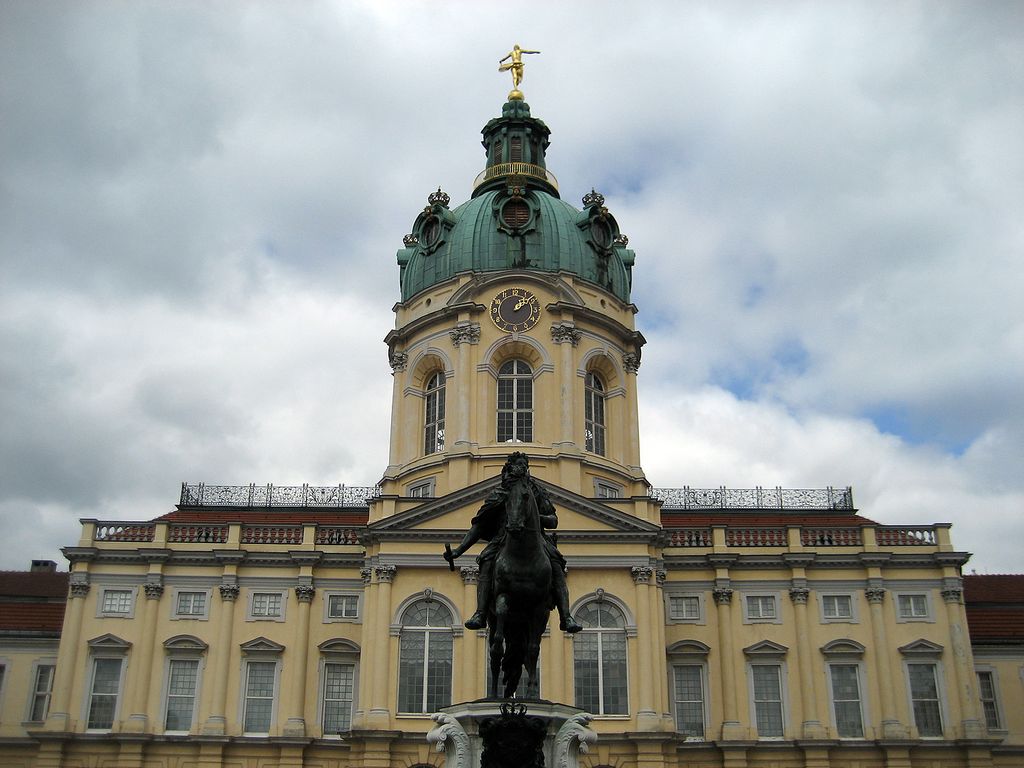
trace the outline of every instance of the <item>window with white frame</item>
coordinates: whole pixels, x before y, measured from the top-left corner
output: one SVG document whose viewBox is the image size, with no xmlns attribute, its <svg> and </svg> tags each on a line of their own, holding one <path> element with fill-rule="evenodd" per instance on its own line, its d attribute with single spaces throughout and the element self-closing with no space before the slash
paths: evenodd
<svg viewBox="0 0 1024 768">
<path fill-rule="evenodd" d="M 920 736 L 924 738 L 942 738 L 943 730 L 937 664 L 932 662 L 910 662 L 906 664 L 914 722 Z"/>
<path fill-rule="evenodd" d="M 453 661 L 453 618 L 450 610 L 436 599 L 424 599 L 415 602 L 402 611 L 399 650 L 399 674 L 398 711 L 402 713 L 432 713 L 451 704 Z"/>
<path fill-rule="evenodd" d="M 596 715 L 628 715 L 627 642 L 625 617 L 620 609 L 607 600 L 598 599 L 586 603 L 576 611 L 575 619 L 583 626 L 583 630 L 573 636 L 573 649 L 575 688 L 575 706 Z"/>
<path fill-rule="evenodd" d="M 243 721 L 244 733 L 263 734 L 269 733 L 272 723 L 277 677 L 277 661 L 246 661 L 245 676 L 245 690 Z"/>
<path fill-rule="evenodd" d="M 40 663 L 35 666 L 32 680 L 33 680 L 30 699 L 28 720 L 32 722 L 43 722 L 47 717 L 51 698 L 54 679 L 55 665 L 51 663 Z"/>
<path fill-rule="evenodd" d="M 324 642 L 319 646 L 322 656 L 320 682 L 320 719 L 323 737 L 334 737 L 350 730 L 358 685 L 358 667 L 359 649 L 355 644 L 343 639 L 334 639 Z"/>
<path fill-rule="evenodd" d="M 328 593 L 327 598 L 327 618 L 330 620 L 353 620 L 359 617 L 359 607 L 360 599 L 358 594 L 345 594 L 347 593 L 336 594 Z"/>
<path fill-rule="evenodd" d="M 1003 729 L 998 699 L 995 675 L 994 670 L 978 670 L 976 674 L 979 688 L 979 694 L 985 718 L 986 727 L 990 730 L 999 730 Z"/>
<path fill-rule="evenodd" d="M 591 372 L 586 375 L 585 382 L 585 450 L 601 455 L 605 455 L 605 410 L 606 400 L 605 387 L 601 379 L 595 373 Z"/>
<path fill-rule="evenodd" d="M 829 680 L 832 697 L 834 721 L 839 738 L 864 738 L 863 711 L 860 669 L 858 663 L 829 663 Z"/>
<path fill-rule="evenodd" d="M 497 381 L 497 442 L 533 442 L 533 373 L 529 365 L 521 360 L 514 359 L 503 363 L 499 369 Z"/>
<path fill-rule="evenodd" d="M 927 593 L 896 593 L 897 618 L 901 621 L 921 621 L 930 619 L 930 605 Z"/>
<path fill-rule="evenodd" d="M 822 616 L 823 622 L 851 622 L 854 618 L 854 604 L 852 595 L 848 594 L 822 594 L 820 598 L 821 604 Z"/>
<path fill-rule="evenodd" d="M 408 486 L 406 496 L 412 498 L 433 498 L 436 481 L 435 477 L 428 478 L 430 479 L 415 482 Z"/>
<path fill-rule="evenodd" d="M 754 622 L 772 622 L 777 623 L 779 620 L 777 596 L 773 594 L 749 594 L 744 596 L 744 620 L 749 623 Z"/>
<path fill-rule="evenodd" d="M 194 715 L 199 671 L 199 659 L 171 658 L 168 663 L 164 731 L 186 732 L 191 729 Z"/>
<path fill-rule="evenodd" d="M 253 591 L 250 596 L 249 607 L 249 620 L 270 620 L 280 621 L 284 620 L 285 591 Z"/>
<path fill-rule="evenodd" d="M 673 622 L 699 622 L 702 616 L 700 595 L 668 595 L 669 615 L 669 620 Z"/>
<path fill-rule="evenodd" d="M 595 498 L 614 499 L 621 498 L 623 494 L 622 487 L 603 480 L 595 479 L 594 484 L 594 492 Z"/>
<path fill-rule="evenodd" d="M 99 612 L 101 616 L 111 616 L 130 617 L 133 612 L 135 591 L 130 588 L 126 589 L 104 588 L 101 593 L 99 605 Z"/>
<path fill-rule="evenodd" d="M 443 371 L 438 371 L 431 376 L 427 383 L 425 393 L 424 440 L 424 453 L 429 454 L 444 451 L 445 421 L 445 388 L 446 378 Z"/>
<path fill-rule="evenodd" d="M 677 732 L 686 738 L 703 740 L 705 736 L 705 673 L 703 664 L 687 663 L 672 664 L 673 700 Z"/>
<path fill-rule="evenodd" d="M 121 688 L 121 678 L 124 658 L 115 658 L 100 657 L 93 659 L 88 703 L 87 726 L 88 730 L 110 730 L 115 720 Z"/>
<path fill-rule="evenodd" d="M 759 738 L 782 738 L 784 734 L 784 716 L 782 678 L 783 665 L 772 663 L 756 663 L 750 665 L 750 683 L 756 730 Z"/>
<path fill-rule="evenodd" d="M 174 618 L 206 619 L 208 613 L 209 596 L 207 591 L 190 591 L 180 590 L 176 593 L 174 605 Z"/>
</svg>

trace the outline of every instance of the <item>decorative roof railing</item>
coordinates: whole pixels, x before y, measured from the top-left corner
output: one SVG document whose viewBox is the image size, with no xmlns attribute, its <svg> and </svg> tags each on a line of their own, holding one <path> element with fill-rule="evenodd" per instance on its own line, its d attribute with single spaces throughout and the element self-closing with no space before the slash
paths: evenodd
<svg viewBox="0 0 1024 768">
<path fill-rule="evenodd" d="M 367 507 L 367 500 L 379 496 L 381 491 L 379 486 L 312 486 L 305 484 L 298 486 L 251 485 L 245 486 L 232 486 L 182 483 L 179 507 L 235 507 L 258 508 L 283 507 L 328 508 Z"/>
<path fill-rule="evenodd" d="M 706 488 L 693 488 L 685 486 L 681 488 L 651 488 L 650 494 L 663 502 L 663 509 L 702 510 L 727 509 L 734 510 L 742 509 L 759 510 L 779 509 L 784 510 L 854 510 L 852 488 L 792 489 L 756 487 L 752 489 Z"/>
<path fill-rule="evenodd" d="M 547 183 L 557 191 L 558 185 L 556 177 L 545 168 L 540 166 L 524 162 L 507 162 L 493 165 L 486 168 L 475 179 L 473 185 L 474 190 L 483 184 L 494 179 L 512 176 L 522 176 L 539 179 Z"/>
</svg>

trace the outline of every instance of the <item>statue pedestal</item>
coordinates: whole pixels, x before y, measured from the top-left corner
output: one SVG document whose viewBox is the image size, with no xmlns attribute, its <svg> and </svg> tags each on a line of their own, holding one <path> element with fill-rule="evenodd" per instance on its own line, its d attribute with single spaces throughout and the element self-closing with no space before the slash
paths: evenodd
<svg viewBox="0 0 1024 768">
<path fill-rule="evenodd" d="M 427 734 L 427 739 L 438 752 L 444 752 L 446 768 L 546 768 L 579 768 L 579 754 L 587 752 L 598 736 L 587 726 L 593 717 L 574 707 L 542 700 L 515 699 L 511 700 L 483 699 L 448 707 L 432 717 L 439 724 Z"/>
</svg>

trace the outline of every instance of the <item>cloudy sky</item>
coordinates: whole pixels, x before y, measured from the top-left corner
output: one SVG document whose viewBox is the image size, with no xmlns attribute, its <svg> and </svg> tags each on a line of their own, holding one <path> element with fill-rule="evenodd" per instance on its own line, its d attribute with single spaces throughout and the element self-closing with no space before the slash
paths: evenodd
<svg viewBox="0 0 1024 768">
<path fill-rule="evenodd" d="M 77 541 L 80 518 L 150 519 L 172 509 L 181 482 L 372 485 L 386 466 L 391 377 L 383 342 L 399 292 L 395 253 L 430 191 L 439 186 L 462 203 L 484 161 L 478 130 L 498 112 L 511 83 L 496 64 L 515 41 L 544 53 L 529 58 L 523 90 L 534 112 L 553 129 L 548 162 L 570 203 L 597 187 L 635 249 L 634 296 L 647 345 L 639 378 L 644 468 L 655 486 L 851 486 L 862 514 L 885 523 L 953 522 L 954 541 L 979 572 L 1021 572 L 1024 508 L 1024 5 L 1018 2 L 857 2 L 473 3 L 5 2 L 0 19 L 0 568 L 17 569 Z"/>
</svg>

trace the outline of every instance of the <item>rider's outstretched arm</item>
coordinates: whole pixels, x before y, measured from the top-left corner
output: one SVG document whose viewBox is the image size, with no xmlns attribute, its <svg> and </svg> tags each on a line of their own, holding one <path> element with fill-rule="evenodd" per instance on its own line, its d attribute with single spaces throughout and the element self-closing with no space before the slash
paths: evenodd
<svg viewBox="0 0 1024 768">
<path fill-rule="evenodd" d="M 479 523 L 472 525 L 463 538 L 462 542 L 451 552 L 452 559 L 459 557 L 474 544 L 481 539 L 481 533 Z"/>
</svg>

